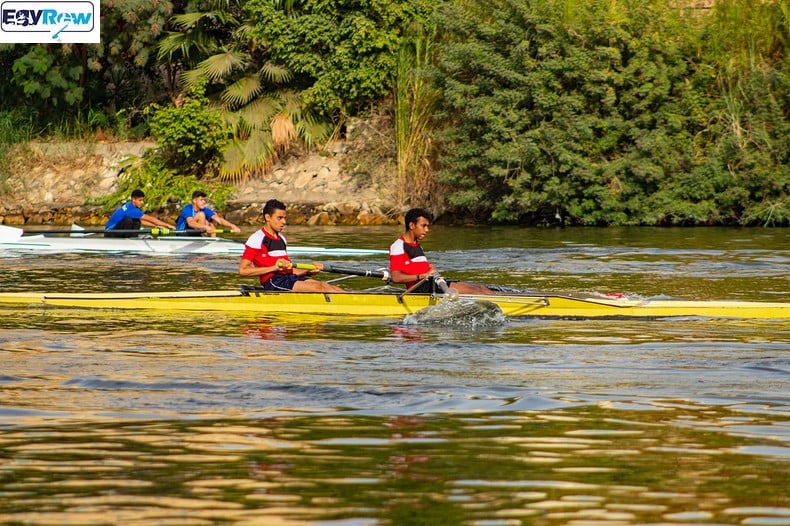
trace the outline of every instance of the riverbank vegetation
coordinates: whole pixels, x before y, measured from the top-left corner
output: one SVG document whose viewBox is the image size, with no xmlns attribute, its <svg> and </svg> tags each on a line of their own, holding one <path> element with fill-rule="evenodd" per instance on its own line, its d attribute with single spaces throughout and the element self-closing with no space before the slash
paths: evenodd
<svg viewBox="0 0 790 526">
<path fill-rule="evenodd" d="M 102 44 L 0 46 L 0 63 L 8 73 L 0 82 L 0 145 L 36 138 L 124 139 L 153 137 L 161 147 L 129 171 L 129 177 L 176 180 L 169 187 L 179 189 L 178 178 L 192 178 L 216 189 L 248 177 L 263 177 L 279 157 L 303 148 L 323 148 L 331 138 L 353 135 L 349 119 L 385 114 L 382 147 L 360 150 L 379 156 L 359 162 L 393 166 L 390 184 L 397 207 L 427 206 L 435 211 L 503 223 L 586 225 L 790 225 L 790 71 L 787 58 L 790 29 L 790 6 L 786 0 L 719 0 L 704 6 L 681 0 L 393 0 L 387 2 L 340 0 L 184 0 L 176 3 L 117 0 L 102 3 Z"/>
</svg>

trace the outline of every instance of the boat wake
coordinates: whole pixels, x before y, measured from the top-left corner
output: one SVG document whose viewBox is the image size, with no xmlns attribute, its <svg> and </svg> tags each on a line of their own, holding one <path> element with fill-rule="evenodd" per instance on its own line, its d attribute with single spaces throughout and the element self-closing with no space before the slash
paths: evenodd
<svg viewBox="0 0 790 526">
<path fill-rule="evenodd" d="M 460 299 L 452 301 L 443 301 L 436 305 L 424 308 L 417 312 L 406 316 L 403 321 L 403 325 L 424 325 L 469 328 L 502 326 L 506 322 L 506 318 L 499 306 L 491 302 L 465 299 Z"/>
</svg>

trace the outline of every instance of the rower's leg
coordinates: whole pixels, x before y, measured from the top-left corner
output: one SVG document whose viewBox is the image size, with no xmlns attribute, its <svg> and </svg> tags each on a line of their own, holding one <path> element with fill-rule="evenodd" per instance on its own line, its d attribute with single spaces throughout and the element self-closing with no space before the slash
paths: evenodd
<svg viewBox="0 0 790 526">
<path fill-rule="evenodd" d="M 484 285 L 467 282 L 457 281 L 459 282 L 452 282 L 450 285 L 450 289 L 455 291 L 460 294 L 488 295 L 496 293 Z"/>
</svg>

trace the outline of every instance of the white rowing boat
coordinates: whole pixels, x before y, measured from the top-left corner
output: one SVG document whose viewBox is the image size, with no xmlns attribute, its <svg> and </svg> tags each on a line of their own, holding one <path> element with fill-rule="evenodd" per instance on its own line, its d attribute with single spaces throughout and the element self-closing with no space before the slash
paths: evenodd
<svg viewBox="0 0 790 526">
<path fill-rule="evenodd" d="M 127 238 L 108 238 L 92 233 L 85 233 L 84 229 L 77 227 L 60 235 L 46 234 L 25 234 L 23 229 L 0 225 L 0 255 L 4 253 L 135 253 L 165 255 L 201 254 L 233 256 L 241 256 L 245 245 L 239 241 L 216 237 L 172 236 L 156 236 L 145 233 L 143 237 Z M 301 255 L 339 257 L 362 257 L 388 254 L 386 250 L 351 248 L 336 248 L 309 246 L 288 246 L 289 255 Z"/>
</svg>

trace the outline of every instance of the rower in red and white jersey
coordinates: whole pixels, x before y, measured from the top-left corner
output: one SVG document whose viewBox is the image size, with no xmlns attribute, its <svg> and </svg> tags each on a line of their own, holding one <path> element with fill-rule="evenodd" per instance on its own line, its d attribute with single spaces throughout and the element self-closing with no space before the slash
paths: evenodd
<svg viewBox="0 0 790 526">
<path fill-rule="evenodd" d="M 389 253 L 391 281 L 395 283 L 404 283 L 411 292 L 437 293 L 434 278 L 439 276 L 437 270 L 428 260 L 419 242 L 425 237 L 429 231 L 433 216 L 428 211 L 421 208 L 415 208 L 408 211 L 405 216 L 404 221 L 406 232 L 390 246 Z M 451 281 L 447 280 L 450 290 L 462 294 L 494 294 L 494 291 L 483 285 L 460 281 Z"/>
<path fill-rule="evenodd" d="M 315 292 L 345 292 L 344 289 L 323 281 L 313 279 L 308 276 L 323 270 L 323 264 L 314 262 L 312 270 L 296 269 L 287 254 L 287 241 L 281 233 L 286 224 L 286 209 L 284 203 L 272 198 L 263 207 L 264 226 L 249 237 L 245 245 L 238 271 L 241 276 L 258 276 L 265 290 L 280 291 Z"/>
</svg>

